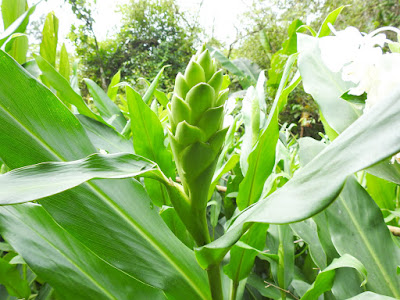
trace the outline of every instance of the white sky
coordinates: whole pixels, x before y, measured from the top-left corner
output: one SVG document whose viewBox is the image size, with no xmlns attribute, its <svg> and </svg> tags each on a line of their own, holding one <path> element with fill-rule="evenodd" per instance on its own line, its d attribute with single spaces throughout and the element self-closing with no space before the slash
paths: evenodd
<svg viewBox="0 0 400 300">
<path fill-rule="evenodd" d="M 251 0 L 204 0 L 199 15 L 199 22 L 205 29 L 207 34 L 211 35 L 214 26 L 214 36 L 221 41 L 228 43 L 235 40 L 236 34 L 235 26 L 238 26 L 238 18 L 241 13 L 246 10 L 247 5 L 251 3 Z M 66 42 L 68 48 L 72 48 L 72 44 L 64 37 L 69 33 L 71 25 L 77 21 L 71 10 L 69 5 L 64 3 L 64 0 L 48 0 L 47 2 L 43 0 L 37 7 L 35 13 L 31 16 L 31 20 L 38 20 L 41 16 L 53 11 L 59 19 L 59 44 Z M 120 23 L 120 16 L 115 11 L 117 4 L 127 3 L 129 0 L 97 0 L 96 8 L 98 13 L 94 16 L 96 23 L 94 27 L 96 35 L 99 40 L 103 40 L 114 32 Z M 176 0 L 183 10 L 197 14 L 201 0 Z M 0 31 L 4 30 L 0 14 Z M 30 6 L 38 0 L 28 0 Z"/>
</svg>

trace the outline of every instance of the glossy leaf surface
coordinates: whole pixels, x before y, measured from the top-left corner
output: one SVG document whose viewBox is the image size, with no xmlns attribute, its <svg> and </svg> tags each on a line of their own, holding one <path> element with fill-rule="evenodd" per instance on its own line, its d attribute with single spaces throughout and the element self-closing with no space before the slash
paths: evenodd
<svg viewBox="0 0 400 300">
<path fill-rule="evenodd" d="M 118 152 L 134 153 L 132 141 L 126 138 L 113 129 L 103 123 L 97 121 L 83 115 L 76 115 L 80 122 L 83 126 L 92 144 L 98 149 L 104 150 L 108 153 L 120 153 Z"/>
<path fill-rule="evenodd" d="M 334 259 L 332 263 L 326 268 L 319 273 L 315 281 L 312 285 L 302 297 L 301 300 L 311 300 L 318 299 L 319 296 L 325 292 L 330 291 L 332 288 L 335 277 L 335 269 L 342 268 L 355 268 L 359 273 L 362 277 L 364 285 L 367 279 L 367 271 L 363 265 L 356 259 L 350 255 L 346 254 L 337 259 Z"/>
<path fill-rule="evenodd" d="M 368 272 L 368 281 L 367 286 L 368 290 L 389 296 L 400 297 L 400 278 L 396 272 L 397 265 L 392 262 L 400 261 L 400 250 L 394 242 L 390 233 L 384 221 L 379 208 L 368 194 L 357 182 L 354 178 L 350 178 L 336 201 L 327 211 L 329 227 L 333 243 L 338 252 L 342 255 L 346 253 L 351 255 L 358 259 L 364 265 Z"/>
<path fill-rule="evenodd" d="M 398 116 L 400 109 L 400 92 L 396 91 L 386 99 L 382 99 L 381 104 L 361 117 L 349 127 L 322 152 L 307 165 L 296 173 L 292 179 L 279 190 L 241 213 L 224 236 L 210 244 L 197 250 L 198 259 L 203 267 L 212 262 L 218 261 L 239 238 L 248 225 L 246 223 L 256 222 L 280 224 L 301 221 L 318 213 L 332 203 L 340 192 L 347 177 L 357 171 L 368 167 L 398 152 L 400 148 L 398 141 L 398 132 L 396 128 L 400 128 L 400 120 Z"/>
<path fill-rule="evenodd" d="M 164 145 L 164 132 L 161 124 L 157 116 L 142 99 L 139 94 L 130 87 L 126 87 L 128 105 L 130 114 L 131 122 L 133 145 L 136 153 L 145 157 L 157 163 L 168 178 L 174 178 L 175 169 L 172 159 L 172 154 L 168 151 Z M 150 179 L 146 179 L 145 184 L 150 196 L 156 205 L 161 206 L 164 204 L 168 204 L 169 200 L 167 192 L 161 183 Z"/>
<path fill-rule="evenodd" d="M 94 253 L 114 267 L 141 281 L 163 290 L 170 297 L 183 300 L 189 293 L 193 298 L 206 299 L 210 297 L 205 272 L 198 267 L 192 252 L 175 237 L 152 206 L 149 199 L 142 186 L 133 179 L 122 180 L 100 180 L 94 181 L 40 201 L 43 206 L 59 224 Z M 12 75 L 15 80 L 12 85 L 0 84 L 0 119 L 3 125 L 0 131 L 0 139 L 5 142 L 0 144 L 0 157 L 12 169 L 45 161 L 69 161 L 88 156 L 96 151 L 78 120 L 51 92 L 33 78 L 4 53 L 0 51 L 0 82 L 7 82 L 3 78 Z"/>
<path fill-rule="evenodd" d="M 156 165 L 152 162 L 142 157 L 132 154 L 93 154 L 85 158 L 77 161 L 61 162 L 46 162 L 13 170 L 0 176 L 0 205 L 5 205 L 23 203 L 54 195 L 79 185 L 89 180 L 96 178 L 127 178 L 137 176 L 144 173 L 156 170 Z"/>
<path fill-rule="evenodd" d="M 92 97 L 95 105 L 98 110 L 100 115 L 111 125 L 118 131 L 121 132 L 126 124 L 126 120 L 122 113 L 118 107 L 108 96 L 103 90 L 103 89 L 90 79 L 85 79 L 85 82 Z"/>
<path fill-rule="evenodd" d="M 58 93 L 59 97 L 64 103 L 73 105 L 77 108 L 80 113 L 97 120 L 103 122 L 105 122 L 101 117 L 93 113 L 88 107 L 80 95 L 76 93 L 70 85 L 68 81 L 59 73 L 56 70 L 53 66 L 42 57 L 37 55 L 33 55 L 36 61 L 38 66 L 49 83 Z"/>
<path fill-rule="evenodd" d="M 121 272 L 96 256 L 59 226 L 39 204 L 28 204 L 4 207 L 0 207 L 0 230 L 3 237 L 21 254 L 32 269 L 44 280 L 52 285 L 63 297 L 73 299 L 123 299 L 127 297 L 134 297 L 138 299 L 146 299 L 151 298 L 160 299 L 164 298 L 161 291 L 150 287 Z"/>
<path fill-rule="evenodd" d="M 15 33 L 24 33 L 26 29 L 29 19 L 30 15 L 34 12 L 37 4 L 36 4 L 32 6 L 28 9 L 28 10 L 18 17 L 13 23 L 8 26 L 5 26 L 5 28 L 4 32 L 0 33 L 0 46 L 2 46 L 7 39 L 12 35 Z M 9 1 L 4 1 L 2 2 L 3 6 L 6 2 L 10 3 L 12 3 L 15 1 L 11 0 L 7 0 Z M 10 20 L 14 18 L 15 17 L 10 15 Z"/>
</svg>

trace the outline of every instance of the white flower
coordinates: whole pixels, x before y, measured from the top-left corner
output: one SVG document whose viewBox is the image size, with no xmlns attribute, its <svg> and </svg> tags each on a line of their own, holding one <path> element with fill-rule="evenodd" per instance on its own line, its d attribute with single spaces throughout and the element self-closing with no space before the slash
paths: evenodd
<svg viewBox="0 0 400 300">
<path fill-rule="evenodd" d="M 343 66 L 353 60 L 356 56 L 363 38 L 360 32 L 354 27 L 348 27 L 342 31 L 335 31 L 332 26 L 331 28 L 335 35 L 336 36 L 327 36 L 320 39 L 319 47 L 320 47 L 322 59 L 326 66 L 333 72 L 339 72 Z"/>
<path fill-rule="evenodd" d="M 342 68 L 342 79 L 346 81 L 350 81 L 359 85 L 355 87 L 350 89 L 349 93 L 353 95 L 361 95 L 368 90 L 369 86 L 373 83 L 376 77 L 374 73 L 375 71 L 375 67 L 379 61 L 382 54 L 381 48 L 375 47 L 362 47 L 357 51 L 357 55 L 353 59 L 353 60 Z"/>
<path fill-rule="evenodd" d="M 319 45 L 321 52 L 321 57 L 325 65 L 333 72 L 341 72 L 343 81 L 350 81 L 357 85 L 349 90 L 349 94 L 361 96 L 365 91 L 367 94 L 364 111 L 366 111 L 378 103 L 400 85 L 400 53 L 391 53 L 383 54 L 382 48 L 385 43 L 390 43 L 391 41 L 386 39 L 386 35 L 379 32 L 386 30 L 390 30 L 400 34 L 400 30 L 392 27 L 382 27 L 368 34 L 361 34 L 355 27 L 349 27 L 342 31 L 337 31 L 329 24 L 334 36 L 324 37 L 320 39 Z M 392 164 L 396 161 L 400 164 L 400 152 L 392 157 Z"/>
<path fill-rule="evenodd" d="M 395 155 L 394 155 L 391 160 L 391 162 L 393 165 L 396 160 L 400 165 L 400 153 L 399 153 Z"/>
<path fill-rule="evenodd" d="M 368 86 L 366 86 L 367 98 L 366 102 L 365 111 L 369 110 L 373 106 L 378 103 L 382 99 L 386 98 L 392 91 L 400 85 L 400 53 L 389 53 L 381 56 L 378 62 L 371 68 L 370 77 L 372 77 Z"/>
</svg>

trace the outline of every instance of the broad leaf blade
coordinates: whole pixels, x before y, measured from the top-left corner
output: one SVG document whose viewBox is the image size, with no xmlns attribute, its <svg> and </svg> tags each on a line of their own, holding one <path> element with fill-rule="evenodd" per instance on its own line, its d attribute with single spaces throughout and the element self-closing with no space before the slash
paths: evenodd
<svg viewBox="0 0 400 300">
<path fill-rule="evenodd" d="M 126 120 L 122 113 L 118 107 L 108 96 L 103 90 L 100 86 L 99 86 L 93 81 L 89 79 L 85 79 L 85 82 L 88 88 L 90 94 L 93 98 L 93 101 L 101 116 L 111 125 L 119 132 L 122 131 L 126 124 Z"/>
<path fill-rule="evenodd" d="M 0 205 L 5 205 L 22 203 L 40 199 L 46 197 L 68 190 L 94 178 L 127 178 L 137 176 L 149 172 L 156 171 L 156 165 L 152 162 L 142 157 L 132 154 L 93 154 L 83 159 L 67 162 L 46 162 L 13 170 L 0 176 Z"/>
<path fill-rule="evenodd" d="M 66 49 L 65 43 L 63 43 L 60 54 L 59 72 L 69 83 L 70 77 L 70 66 L 68 53 Z"/>
<path fill-rule="evenodd" d="M 165 68 L 164 66 L 158 73 L 151 83 L 149 87 L 143 96 L 143 100 L 146 104 L 150 104 L 150 102 L 152 99 L 155 91 L 157 87 L 162 75 Z"/>
<path fill-rule="evenodd" d="M 48 62 L 55 68 L 57 50 L 59 19 L 55 16 L 54 12 L 50 12 L 47 16 L 45 21 L 44 26 L 42 33 L 42 41 L 40 45 L 40 56 Z"/>
<path fill-rule="evenodd" d="M 222 66 L 228 70 L 228 71 L 237 76 L 240 83 L 243 89 L 247 89 L 251 85 L 256 83 L 256 81 L 253 82 L 236 64 L 231 61 L 226 57 L 219 51 L 208 45 L 207 46 L 207 47 L 210 51 L 213 57 L 220 62 Z"/>
<path fill-rule="evenodd" d="M 248 169 L 243 180 L 240 185 L 237 200 L 238 208 L 241 210 L 258 201 L 261 195 L 263 188 L 265 182 L 271 173 L 275 163 L 275 152 L 276 146 L 279 136 L 279 131 L 278 118 L 281 106 L 280 104 L 283 99 L 281 96 L 285 86 L 286 86 L 291 70 L 297 56 L 292 55 L 286 63 L 281 82 L 268 118 L 265 128 L 261 133 L 257 143 L 248 157 Z"/>
<path fill-rule="evenodd" d="M 330 13 L 325 19 L 322 24 L 320 29 L 318 33 L 318 37 L 322 37 L 327 36 L 329 35 L 331 31 L 328 25 L 329 24 L 334 24 L 337 18 L 341 12 L 346 6 L 341 6 Z"/>
<path fill-rule="evenodd" d="M 347 253 L 355 257 L 363 263 L 368 272 L 368 281 L 367 286 L 368 290 L 379 293 L 400 298 L 400 278 L 396 272 L 396 266 L 400 259 L 400 250 L 393 241 L 379 208 L 365 190 L 358 183 L 354 178 L 350 178 L 336 201 L 327 211 L 329 227 L 333 242 L 339 254 Z"/>
<path fill-rule="evenodd" d="M 307 243 L 310 249 L 310 253 L 312 258 L 314 262 L 320 269 L 324 269 L 327 265 L 327 258 L 323 248 L 319 240 L 317 232 L 317 227 L 315 223 L 312 219 L 308 219 L 301 222 L 295 223 L 290 225 L 291 228 L 295 233 L 298 236 L 305 242 Z"/>
<path fill-rule="evenodd" d="M 43 206 L 60 225 L 98 256 L 114 267 L 143 282 L 163 290 L 170 298 L 185 299 L 189 293 L 195 299 L 209 299 L 209 289 L 205 273 L 197 264 L 192 252 L 173 235 L 151 204 L 149 197 L 139 183 L 131 179 L 120 180 L 101 180 L 91 181 L 83 185 L 40 201 Z M 79 159 L 96 152 L 77 119 L 50 91 L 32 77 L 4 53 L 0 51 L 0 120 L 2 124 L 0 132 L 0 157 L 12 169 L 45 161 L 66 161 Z M 15 80 L 10 84 L 6 79 L 11 75 Z"/>
<path fill-rule="evenodd" d="M 18 62 L 18 63 L 23 64 L 26 62 L 26 56 L 28 49 L 28 38 L 25 34 L 13 34 L 7 41 L 5 44 L 4 50 Z"/>
<path fill-rule="evenodd" d="M 291 228 L 287 225 L 271 225 L 268 231 L 267 240 L 266 244 L 271 251 L 267 253 L 275 254 L 279 257 L 277 261 L 271 261 L 271 271 L 276 281 L 281 288 L 286 290 L 289 286 L 294 276 L 294 251 L 293 234 Z"/>
<path fill-rule="evenodd" d="M 400 145 L 398 141 L 398 132 L 396 128 L 400 128 L 400 119 L 398 115 L 400 111 L 400 93 L 398 89 L 386 99 L 382 99 L 381 104 L 363 115 L 306 166 L 298 171 L 290 181 L 283 187 L 268 197 L 263 199 L 240 214 L 225 235 L 212 243 L 197 250 L 197 257 L 203 267 L 221 259 L 228 250 L 240 237 L 247 228 L 249 223 L 255 222 L 284 224 L 303 220 L 316 214 L 321 211 L 334 201 L 340 192 L 347 177 L 355 172 L 366 168 L 400 151 Z"/>
<path fill-rule="evenodd" d="M 104 150 L 108 153 L 120 153 L 118 152 L 134 153 L 132 141 L 127 139 L 113 129 L 106 125 L 83 115 L 76 115 L 80 122 L 83 126 L 92 144 L 99 150 Z"/>
<path fill-rule="evenodd" d="M 109 98 L 113 101 L 115 102 L 119 87 L 115 85 L 117 85 L 120 82 L 121 78 L 121 73 L 119 70 L 113 77 L 108 87 L 107 94 Z"/>
<path fill-rule="evenodd" d="M 21 254 L 32 269 L 44 280 L 52 285 L 63 297 L 73 299 L 121 299 L 127 297 L 134 297 L 140 299 L 146 299 L 154 297 L 158 299 L 164 298 L 161 291 L 150 287 L 117 270 L 96 256 L 59 226 L 39 204 L 25 204 L 21 205 L 0 208 L 0 231 L 3 237 L 12 244 L 17 252 Z"/>
<path fill-rule="evenodd" d="M 0 284 L 4 286 L 7 290 L 7 291 L 10 296 L 14 296 L 20 298 L 28 298 L 30 295 L 30 288 L 28 282 L 24 279 L 22 279 L 19 271 L 16 266 L 11 264 L 7 261 L 0 257 Z"/>
<path fill-rule="evenodd" d="M 362 277 L 365 285 L 367 278 L 367 271 L 361 262 L 352 256 L 347 254 L 345 254 L 338 259 L 334 259 L 332 263 L 329 266 L 319 273 L 315 281 L 312 285 L 302 297 L 301 300 L 312 300 L 317 299 L 323 293 L 331 290 L 334 282 L 335 276 L 335 270 L 339 268 L 353 268 L 357 270 Z"/>
<path fill-rule="evenodd" d="M 243 248 L 238 246 L 234 246 L 230 252 L 230 260 L 228 264 L 224 266 L 224 271 L 228 276 L 232 280 L 237 283 L 242 280 L 248 277 L 253 267 L 255 258 L 258 253 L 256 250 L 248 249 Z M 242 242 L 261 251 L 264 249 L 266 236 L 266 232 L 269 226 L 265 224 L 256 224 L 250 228 L 250 230 L 241 238 L 241 242 Z"/>
<path fill-rule="evenodd" d="M 212 193 L 213 195 L 214 190 L 222 176 L 233 169 L 239 161 L 239 157 L 240 158 L 238 154 L 232 154 L 226 162 L 220 169 L 216 170 L 214 175 L 210 186 L 208 195 L 208 199 L 211 199 Z"/>
<path fill-rule="evenodd" d="M 11 24 L 9 26 L 5 26 L 5 31 L 0 34 L 0 46 L 2 46 L 7 39 L 12 35 L 15 33 L 24 33 L 28 24 L 30 15 L 34 12 L 36 7 L 37 3 L 29 8 L 26 12 L 21 15 Z M 15 4 L 13 0 L 8 0 L 2 2 L 3 5 L 7 3 L 9 3 L 11 6 Z M 10 16 L 10 20 L 14 18 L 14 16 Z M 1 10 L 4 11 L 4 9 Z"/>
<path fill-rule="evenodd" d="M 93 113 L 88 107 L 80 95 L 75 92 L 72 88 L 67 80 L 59 73 L 56 70 L 53 66 L 42 57 L 37 55 L 33 55 L 39 67 L 46 79 L 50 84 L 58 93 L 60 99 L 67 105 L 72 104 L 77 108 L 80 113 L 92 118 L 101 122 L 106 123 L 101 117 Z"/>
<path fill-rule="evenodd" d="M 164 145 L 164 132 L 161 123 L 156 115 L 142 99 L 139 94 L 127 85 L 126 90 L 127 98 L 131 121 L 133 144 L 136 154 L 141 155 L 157 163 L 162 171 L 165 173 L 168 178 L 175 178 L 175 168 L 173 163 L 171 154 Z M 152 199 L 156 205 L 160 206 L 164 204 L 168 204 L 169 200 L 166 190 L 159 182 L 154 182 L 154 180 L 148 179 L 145 183 Z"/>
</svg>

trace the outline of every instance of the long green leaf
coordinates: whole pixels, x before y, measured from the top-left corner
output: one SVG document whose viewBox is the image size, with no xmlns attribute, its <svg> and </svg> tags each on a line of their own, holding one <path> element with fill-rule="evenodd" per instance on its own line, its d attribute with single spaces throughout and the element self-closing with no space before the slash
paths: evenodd
<svg viewBox="0 0 400 300">
<path fill-rule="evenodd" d="M 93 154 L 83 159 L 67 162 L 47 162 L 15 169 L 0 176 L 0 205 L 7 205 L 27 202 L 50 196 L 72 188 L 94 178 L 127 178 L 137 176 L 144 173 L 156 170 L 156 165 L 152 162 L 142 157 L 132 154 Z"/>
<path fill-rule="evenodd" d="M 279 287 L 286 290 L 290 284 L 294 276 L 294 251 L 293 234 L 290 227 L 287 225 L 271 225 L 268 231 L 267 240 L 266 244 L 271 251 L 268 253 L 274 254 L 278 256 L 278 261 L 271 261 L 271 271 Z"/>
<path fill-rule="evenodd" d="M 238 246 L 234 246 L 230 252 L 230 260 L 228 264 L 224 266 L 224 271 L 236 284 L 240 281 L 248 277 L 251 271 L 254 264 L 254 260 L 258 253 L 256 250 L 248 249 L 243 248 Z M 266 232 L 269 226 L 265 224 L 256 224 L 251 227 L 249 231 L 241 238 L 241 242 L 254 248 L 261 251 L 264 249 L 266 236 Z"/>
<path fill-rule="evenodd" d="M 244 58 L 238 58 L 240 59 L 235 59 L 232 63 L 245 74 L 246 77 L 250 79 L 251 82 L 256 83 L 258 79 L 258 77 L 261 71 L 260 67 L 255 63 L 248 59 Z"/>
<path fill-rule="evenodd" d="M 327 258 L 319 240 L 317 232 L 317 227 L 315 223 L 312 219 L 308 219 L 301 222 L 290 224 L 290 226 L 297 236 L 298 236 L 305 242 L 309 245 L 310 253 L 312 258 L 314 262 L 320 269 L 324 269 L 327 265 Z"/>
<path fill-rule="evenodd" d="M 329 35 L 331 31 L 328 25 L 329 24 L 334 24 L 337 18 L 341 12 L 346 6 L 346 5 L 338 8 L 333 11 L 327 16 L 323 22 L 317 35 L 318 37 L 322 37 L 327 36 Z"/>
<path fill-rule="evenodd" d="M 340 255 L 347 253 L 353 256 L 363 263 L 368 272 L 368 281 L 367 286 L 368 290 L 379 293 L 400 298 L 400 278 L 396 272 L 397 265 L 400 260 L 400 250 L 394 242 L 384 220 L 379 208 L 365 190 L 357 182 L 354 178 L 348 179 L 344 188 L 337 200 L 327 211 L 329 227 L 333 243 Z"/>
<path fill-rule="evenodd" d="M 229 157 L 229 158 L 225 164 L 219 169 L 215 171 L 209 190 L 208 199 L 211 199 L 212 193 L 213 195 L 214 190 L 222 176 L 233 169 L 239 161 L 239 157 L 240 158 L 238 154 L 234 154 Z"/>
<path fill-rule="evenodd" d="M 400 184 L 400 164 L 396 163 L 394 165 L 391 161 L 391 157 L 381 163 L 368 168 L 367 172 L 372 174 L 376 176 L 397 184 Z"/>
<path fill-rule="evenodd" d="M 4 47 L 5 45 L 4 50 L 18 62 L 18 63 L 23 64 L 26 62 L 26 56 L 28 49 L 28 38 L 25 34 L 21 34 L 17 33 L 10 36 L 10 38 L 5 42 Z"/>
<path fill-rule="evenodd" d="M 208 44 L 207 47 L 210 51 L 213 57 L 220 62 L 222 66 L 228 70 L 230 72 L 238 77 L 239 82 L 244 90 L 245 89 L 246 89 L 257 81 L 252 82 L 246 75 L 243 71 L 239 69 L 237 65 L 236 65 L 225 56 L 219 51 Z"/>
<path fill-rule="evenodd" d="M 382 101 L 381 105 L 366 113 L 350 126 L 323 151 L 306 166 L 298 171 L 294 176 L 284 187 L 245 210 L 240 214 L 224 236 L 210 244 L 198 249 L 197 254 L 198 261 L 205 267 L 220 260 L 228 250 L 240 237 L 243 232 L 248 228 L 248 224 L 254 222 L 284 224 L 303 220 L 316 214 L 331 204 L 340 192 L 347 177 L 355 172 L 366 168 L 400 151 L 400 145 L 398 141 L 398 133 L 394 128 L 400 127 L 400 119 L 398 115 L 400 111 L 400 91 L 398 90 Z"/>
<path fill-rule="evenodd" d="M 161 209 L 160 214 L 164 221 L 173 233 L 187 246 L 191 249 L 194 247 L 195 243 L 192 237 L 179 217 L 176 211 L 173 207 L 165 206 L 163 206 L 162 211 Z"/>
<path fill-rule="evenodd" d="M 268 283 L 267 283 L 255 274 L 251 274 L 248 278 L 246 283 L 258 291 L 262 296 L 273 299 L 281 299 L 281 295 L 278 289 L 275 288 L 271 286 L 267 286 Z"/>
<path fill-rule="evenodd" d="M 61 226 L 98 256 L 114 267 L 139 280 L 164 291 L 167 296 L 176 299 L 186 299 L 188 294 L 195 299 L 209 299 L 209 289 L 205 272 L 199 268 L 192 252 L 175 237 L 152 206 L 149 198 L 140 184 L 132 179 L 112 180 L 93 180 L 75 188 L 39 201 L 42 205 Z M 46 161 L 70 161 L 80 159 L 97 151 L 90 142 L 78 120 L 49 90 L 33 78 L 4 53 L 0 51 L 0 123 L 2 124 L 0 132 L 0 157 L 12 169 Z M 15 79 L 11 84 L 7 79 L 9 76 Z"/>
<path fill-rule="evenodd" d="M 161 123 L 156 115 L 142 99 L 139 94 L 127 85 L 126 90 L 127 98 L 131 121 L 133 144 L 136 154 L 141 155 L 157 163 L 162 171 L 165 173 L 168 178 L 175 178 L 175 168 L 173 163 L 171 154 L 164 145 L 164 132 Z M 164 204 L 168 204 L 169 200 L 167 192 L 161 184 L 151 179 L 147 179 L 145 183 L 147 189 L 152 199 L 156 205 L 160 206 Z"/>
<path fill-rule="evenodd" d="M 77 108 L 80 113 L 92 118 L 101 122 L 106 123 L 100 116 L 93 113 L 86 104 L 80 95 L 75 92 L 72 88 L 67 80 L 59 73 L 56 70 L 52 65 L 39 55 L 33 55 L 39 67 L 46 79 L 57 92 L 60 98 L 64 103 L 73 105 Z"/>
<path fill-rule="evenodd" d="M 50 12 L 47 16 L 45 21 L 44 26 L 42 33 L 42 41 L 40 45 L 40 56 L 48 62 L 55 68 L 57 50 L 59 19 L 55 16 L 54 12 Z"/>
<path fill-rule="evenodd" d="M 83 126 L 92 144 L 99 150 L 103 150 L 109 153 L 117 153 L 121 152 L 130 153 L 134 153 L 132 141 L 127 139 L 113 129 L 102 123 L 92 119 L 83 115 L 76 115 L 79 120 Z"/>
<path fill-rule="evenodd" d="M 107 94 L 109 98 L 113 101 L 115 102 L 119 87 L 115 85 L 117 85 L 120 82 L 121 78 L 121 73 L 119 70 L 112 78 L 112 79 L 109 86 L 108 87 Z"/>
<path fill-rule="evenodd" d="M 238 208 L 241 210 L 258 201 L 261 195 L 265 181 L 271 173 L 275 163 L 275 152 L 276 146 L 279 136 L 278 116 L 280 111 L 281 94 L 285 87 L 289 77 L 291 69 L 297 56 L 292 55 L 288 60 L 286 64 L 284 73 L 272 108 L 268 118 L 266 127 L 261 134 L 258 142 L 248 157 L 248 164 L 249 166 L 245 176 L 239 187 L 239 191 L 237 199 Z"/>
<path fill-rule="evenodd" d="M 15 33 L 24 33 L 28 24 L 30 15 L 35 11 L 36 6 L 40 1 L 39 2 L 32 6 L 15 20 L 13 23 L 8 26 L 3 26 L 5 27 L 5 31 L 1 33 L 0 34 L 0 46 L 2 46 L 7 39 L 12 35 Z M 2 2 L 2 6 L 7 4 L 12 6 L 15 4 L 13 0 L 7 0 Z M 13 13 L 11 16 L 10 14 L 9 20 L 11 21 L 15 16 Z M 8 24 L 7 20 L 6 22 L 5 20 L 4 25 Z M 2 9 L 3 13 L 4 9 Z M 24 10 L 26 10 L 25 7 Z"/>
<path fill-rule="evenodd" d="M 65 43 L 64 42 L 61 48 L 60 55 L 59 72 L 69 83 L 70 77 L 70 66 L 68 53 L 66 49 Z"/>
<path fill-rule="evenodd" d="M 288 37 L 282 44 L 282 49 L 274 53 L 271 60 L 271 66 L 268 72 L 268 80 L 267 85 L 276 89 L 279 87 L 283 74 L 285 67 L 286 62 L 289 56 L 297 52 L 297 40 L 296 35 L 297 29 L 303 25 L 302 21 L 296 18 L 290 25 L 288 29 Z"/>
<path fill-rule="evenodd" d="M 126 124 L 126 120 L 122 113 L 118 107 L 108 96 L 103 90 L 103 89 L 90 79 L 85 79 L 85 82 L 88 88 L 89 92 L 93 98 L 93 101 L 100 114 L 110 125 L 114 126 L 116 130 L 120 132 L 124 128 Z"/>
<path fill-rule="evenodd" d="M 39 204 L 27 204 L 0 208 L 0 231 L 2 235 L 24 258 L 33 271 L 40 275 L 41 279 L 51 284 L 59 294 L 68 299 L 122 299 L 133 297 L 140 299 L 146 299 L 153 298 L 160 299 L 164 298 L 161 291 L 150 287 L 117 270 L 96 256 L 59 226 Z"/>
<path fill-rule="evenodd" d="M 25 13 L 28 8 L 27 0 L 3 0 L 1 4 L 2 19 L 4 26 L 5 30 L 6 29 L 19 17 L 23 14 Z"/>
<path fill-rule="evenodd" d="M 394 210 L 396 209 L 396 193 L 397 185 L 393 183 L 372 175 L 370 174 L 366 174 L 367 186 L 367 190 L 370 195 L 381 209 Z"/>
<path fill-rule="evenodd" d="M 22 15 L 28 10 L 27 0 L 4 0 L 1 7 L 3 23 L 4 23 L 4 28 L 6 29 Z M 18 63 L 22 64 L 26 62 L 26 56 L 28 48 L 28 40 L 26 36 L 18 36 L 10 40 L 6 43 L 8 44 L 5 51 L 11 55 Z M 21 28 L 20 33 L 22 33 L 26 30 Z M 24 21 L 26 27 L 28 20 Z M 10 36 L 15 36 L 15 33 Z"/>
<path fill-rule="evenodd" d="M 164 66 L 158 73 L 151 83 L 149 87 L 143 96 L 143 100 L 146 104 L 150 104 L 150 102 L 153 97 L 155 91 L 158 85 L 164 70 L 166 66 Z"/>
<path fill-rule="evenodd" d="M 361 262 L 352 256 L 347 254 L 345 254 L 338 259 L 334 259 L 333 261 L 329 266 L 319 273 L 316 279 L 312 285 L 302 297 L 301 300 L 312 300 L 317 299 L 323 293 L 331 290 L 334 282 L 335 276 L 335 269 L 342 268 L 353 268 L 357 270 L 364 280 L 363 284 L 365 284 L 367 279 L 367 271 Z"/>
<path fill-rule="evenodd" d="M 0 284 L 5 286 L 10 296 L 14 296 L 20 298 L 28 298 L 30 295 L 30 289 L 29 285 L 27 281 L 21 278 L 21 274 L 15 265 L 11 264 L 3 258 L 0 258 Z"/>
</svg>

